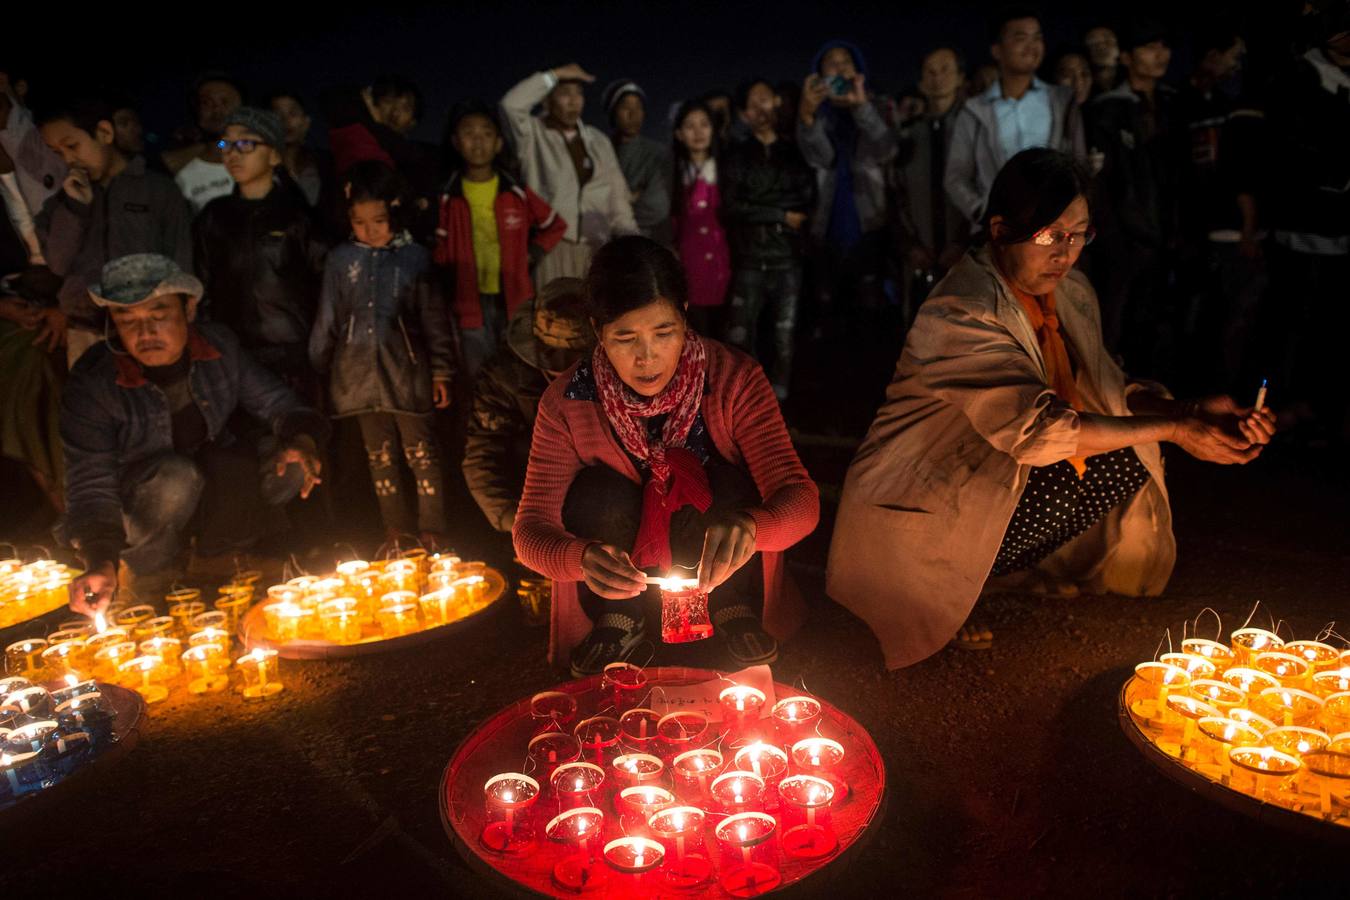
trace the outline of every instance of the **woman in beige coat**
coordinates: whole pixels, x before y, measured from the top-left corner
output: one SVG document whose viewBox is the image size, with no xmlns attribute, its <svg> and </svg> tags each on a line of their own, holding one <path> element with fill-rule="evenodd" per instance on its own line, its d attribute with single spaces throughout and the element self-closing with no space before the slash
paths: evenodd
<svg viewBox="0 0 1350 900">
<path fill-rule="evenodd" d="M 1130 380 L 1103 347 L 1096 294 L 1074 264 L 1091 236 L 1087 174 L 1066 153 L 1042 148 L 1023 151 L 1007 163 L 994 182 L 983 223 L 988 240 L 961 260 L 921 306 L 881 408 L 847 475 L 832 541 L 827 578 L 828 594 L 866 621 L 880 640 L 888 669 L 917 663 L 950 642 L 968 648 L 987 646 L 992 635 L 967 619 L 990 575 L 1022 580 L 1022 588 L 1156 595 L 1165 588 L 1176 558 L 1159 441 L 1171 441 L 1202 461 L 1243 464 L 1256 457 L 1275 431 L 1270 410 L 1240 409 L 1229 397 L 1177 402 L 1159 385 Z"/>
</svg>

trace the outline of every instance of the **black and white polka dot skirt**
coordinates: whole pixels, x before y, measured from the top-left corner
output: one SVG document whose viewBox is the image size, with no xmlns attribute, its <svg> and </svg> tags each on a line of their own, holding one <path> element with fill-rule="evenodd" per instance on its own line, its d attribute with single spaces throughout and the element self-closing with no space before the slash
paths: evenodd
<svg viewBox="0 0 1350 900">
<path fill-rule="evenodd" d="M 1027 485 L 1004 536 L 992 571 L 992 575 L 1001 575 L 1030 568 L 1102 519 L 1110 510 L 1134 496 L 1150 478 L 1149 473 L 1131 447 L 1113 451 L 1086 459 L 1086 470 L 1081 480 L 1068 460 L 1032 469 Z"/>
</svg>

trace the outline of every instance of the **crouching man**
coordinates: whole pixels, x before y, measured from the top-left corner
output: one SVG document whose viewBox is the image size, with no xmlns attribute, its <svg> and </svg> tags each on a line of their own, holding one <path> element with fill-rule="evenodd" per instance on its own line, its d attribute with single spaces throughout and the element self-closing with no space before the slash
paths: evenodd
<svg viewBox="0 0 1350 900">
<path fill-rule="evenodd" d="M 70 584 L 70 607 L 89 616 L 107 606 L 122 577 L 142 602 L 160 603 L 172 582 L 181 576 L 189 539 L 194 537 L 199 557 L 244 552 L 278 521 L 272 508 L 309 493 L 319 480 L 318 446 L 327 438 L 327 423 L 276 377 L 240 349 L 237 338 L 224 326 L 193 322 L 203 285 L 166 256 L 133 253 L 105 264 L 100 285 L 90 288 L 91 299 L 106 313 L 106 341 L 87 352 L 72 370 L 63 395 L 60 428 L 67 466 L 67 511 L 60 533 L 83 557 L 85 572 Z M 227 426 L 239 411 L 270 425 L 270 434 L 257 446 L 238 441 Z"/>
</svg>

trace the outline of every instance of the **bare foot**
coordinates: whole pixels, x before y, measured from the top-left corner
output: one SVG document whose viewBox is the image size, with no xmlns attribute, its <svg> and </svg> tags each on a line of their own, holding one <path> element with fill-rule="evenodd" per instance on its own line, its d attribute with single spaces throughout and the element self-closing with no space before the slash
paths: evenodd
<svg viewBox="0 0 1350 900">
<path fill-rule="evenodd" d="M 972 619 L 967 621 L 959 630 L 950 643 L 955 648 L 968 650 L 988 649 L 992 645 L 993 637 L 992 631 L 986 626 Z"/>
</svg>

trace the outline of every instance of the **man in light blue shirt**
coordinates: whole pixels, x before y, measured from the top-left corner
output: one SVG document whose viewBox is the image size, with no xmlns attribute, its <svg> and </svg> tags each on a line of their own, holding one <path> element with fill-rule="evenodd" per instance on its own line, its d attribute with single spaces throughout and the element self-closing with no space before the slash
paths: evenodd
<svg viewBox="0 0 1350 900">
<path fill-rule="evenodd" d="M 1071 88 L 1044 83 L 1034 75 L 1044 59 L 1045 45 L 1039 21 L 1032 10 L 1009 9 L 992 20 L 990 54 L 999 68 L 999 79 L 984 92 L 967 100 L 954 123 L 944 182 L 949 199 L 973 224 L 981 219 L 988 192 L 998 171 L 1009 158 L 1027 148 L 1045 146 L 1085 157 L 1082 120 Z"/>
</svg>

